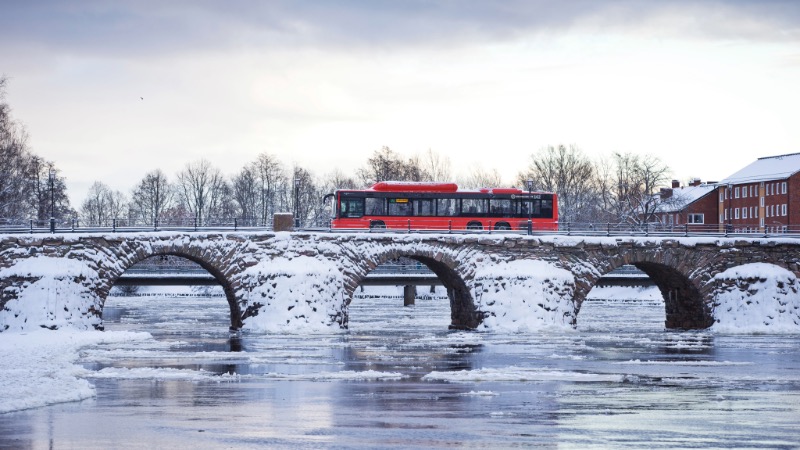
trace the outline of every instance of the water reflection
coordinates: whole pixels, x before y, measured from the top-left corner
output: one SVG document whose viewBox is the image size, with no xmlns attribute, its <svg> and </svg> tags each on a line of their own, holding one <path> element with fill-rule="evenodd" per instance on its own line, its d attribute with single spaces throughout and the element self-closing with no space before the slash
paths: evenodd
<svg viewBox="0 0 800 450">
<path fill-rule="evenodd" d="M 601 300 L 584 302 L 575 330 L 507 334 L 448 331 L 450 315 L 447 299 L 418 299 L 415 307 L 402 307 L 402 299 L 378 296 L 355 299 L 350 306 L 350 330 L 313 335 L 228 335 L 228 307 L 223 298 L 110 298 L 106 328 L 151 332 L 153 340 L 84 348 L 80 356 L 98 393 L 96 399 L 0 416 L 0 446 L 85 448 L 158 447 L 238 448 L 401 447 L 603 447 L 670 448 L 687 446 L 792 448 L 800 444 L 796 426 L 800 411 L 800 351 L 798 336 L 728 336 L 696 331 L 682 332 L 664 330 L 664 306 L 659 301 Z M 83 431 L 91 423 L 91 434 Z"/>
</svg>

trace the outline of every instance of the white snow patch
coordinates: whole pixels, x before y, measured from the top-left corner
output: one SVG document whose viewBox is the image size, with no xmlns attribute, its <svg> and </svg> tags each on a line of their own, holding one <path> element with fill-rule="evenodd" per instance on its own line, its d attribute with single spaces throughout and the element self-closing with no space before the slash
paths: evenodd
<svg viewBox="0 0 800 450">
<path fill-rule="evenodd" d="M 492 262 L 476 268 L 474 296 L 478 308 L 488 313 L 481 326 L 486 329 L 519 332 L 540 330 L 549 328 L 570 329 L 575 316 L 575 309 L 572 301 L 574 288 L 574 276 L 568 271 L 557 267 L 545 261 L 533 260 L 517 260 L 509 262 Z"/>
<path fill-rule="evenodd" d="M 84 375 L 90 378 L 117 379 L 157 380 L 162 381 L 170 380 L 189 381 L 207 381 L 211 380 L 220 381 L 234 381 L 238 379 L 238 375 L 223 374 L 219 375 L 209 372 L 201 370 L 166 368 L 148 368 L 144 367 L 138 368 L 112 367 L 107 367 L 95 372 L 89 372 Z"/>
<path fill-rule="evenodd" d="M 371 370 L 366 371 L 349 371 L 327 372 L 322 372 L 303 374 L 288 374 L 272 373 L 266 374 L 266 378 L 275 379 L 302 381 L 330 381 L 343 380 L 352 381 L 375 380 L 397 380 L 408 377 L 399 372 L 383 372 Z"/>
<path fill-rule="evenodd" d="M 249 280 L 249 304 L 261 304 L 256 316 L 247 318 L 244 323 L 244 328 L 252 331 L 290 333 L 330 332 L 333 319 L 341 312 L 343 285 L 343 278 L 335 264 L 329 261 L 305 256 L 301 256 L 290 259 L 282 257 L 264 261 L 246 270 L 244 279 Z"/>
<path fill-rule="evenodd" d="M 459 394 L 462 396 L 486 397 L 491 397 L 498 396 L 499 394 L 495 392 L 491 391 L 470 391 L 470 392 Z"/>
<path fill-rule="evenodd" d="M 40 327 L 59 328 L 70 326 L 79 329 L 89 329 L 100 323 L 100 317 L 88 312 L 93 309 L 99 309 L 99 299 L 90 289 L 97 281 L 97 272 L 83 262 L 73 259 L 38 256 L 32 258 L 20 260 L 10 267 L 0 269 L 0 279 L 15 277 L 28 278 L 21 286 L 7 288 L 15 292 L 16 298 L 8 301 L 0 312 L 0 331 L 21 331 Z"/>
<path fill-rule="evenodd" d="M 717 285 L 714 292 L 715 304 L 713 314 L 715 321 L 711 328 L 714 332 L 735 333 L 800 333 L 800 284 L 792 272 L 771 264 L 759 263 L 751 263 L 731 268 L 715 276 L 713 280 Z"/>
<path fill-rule="evenodd" d="M 150 339 L 149 333 L 79 331 L 66 329 L 54 331 L 41 330 L 25 333 L 3 333 L 0 337 L 0 359 L 4 367 L 0 371 L 0 413 L 4 413 L 59 403 L 83 400 L 95 396 L 95 389 L 87 380 L 80 378 L 86 375 L 87 370 L 74 364 L 80 349 L 86 346 L 104 343 L 116 343 Z"/>
<path fill-rule="evenodd" d="M 522 382 L 531 381 L 563 381 L 586 382 L 620 382 L 624 381 L 624 376 L 617 374 L 603 374 L 553 370 L 543 370 L 515 367 L 503 368 L 488 368 L 472 370 L 465 370 L 450 372 L 444 372 L 434 371 L 426 375 L 421 379 L 431 381 L 470 382 L 491 382 L 498 381 L 509 382 L 518 381 Z"/>
</svg>

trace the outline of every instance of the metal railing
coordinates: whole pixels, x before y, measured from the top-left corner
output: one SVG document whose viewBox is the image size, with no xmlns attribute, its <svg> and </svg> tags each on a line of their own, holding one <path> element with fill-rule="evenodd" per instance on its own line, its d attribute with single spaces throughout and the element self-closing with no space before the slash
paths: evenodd
<svg viewBox="0 0 800 450">
<path fill-rule="evenodd" d="M 516 230 L 501 229 L 491 221 L 485 221 L 480 228 L 456 229 L 452 225 L 416 227 L 409 220 L 407 226 L 401 228 L 331 229 L 329 225 L 304 227 L 296 230 L 309 232 L 362 233 L 439 233 L 504 234 L 517 235 L 522 234 L 543 235 L 548 234 L 586 236 L 635 236 L 686 237 L 711 236 L 756 238 L 777 237 L 800 238 L 800 225 L 774 224 L 761 227 L 758 223 L 744 224 L 681 224 L 677 225 L 652 223 L 646 224 L 569 222 L 559 222 L 557 230 L 537 228 L 537 223 L 530 224 L 530 229 L 525 225 Z M 273 231 L 272 225 L 235 218 L 213 218 L 200 221 L 193 218 L 182 218 L 159 221 L 150 224 L 128 219 L 110 219 L 100 224 L 85 225 L 76 219 L 40 220 L 18 220 L 0 219 L 0 234 L 68 233 L 145 232 L 174 231 L 188 232 L 231 231 Z"/>
</svg>

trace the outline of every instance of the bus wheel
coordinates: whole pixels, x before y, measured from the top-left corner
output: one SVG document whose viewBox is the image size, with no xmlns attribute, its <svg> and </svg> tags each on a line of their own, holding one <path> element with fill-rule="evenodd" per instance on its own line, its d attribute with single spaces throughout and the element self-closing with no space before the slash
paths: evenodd
<svg viewBox="0 0 800 450">
<path fill-rule="evenodd" d="M 382 221 L 374 221 L 370 222 L 370 228 L 373 229 L 385 229 L 386 227 L 385 223 Z"/>
<path fill-rule="evenodd" d="M 482 224 L 480 222 L 474 221 L 473 222 L 469 222 L 467 225 L 467 230 L 482 230 L 483 228 Z"/>
<path fill-rule="evenodd" d="M 511 230 L 511 226 L 507 223 L 505 222 L 500 222 L 496 224 L 495 223 L 494 229 L 500 231 L 504 231 Z"/>
</svg>

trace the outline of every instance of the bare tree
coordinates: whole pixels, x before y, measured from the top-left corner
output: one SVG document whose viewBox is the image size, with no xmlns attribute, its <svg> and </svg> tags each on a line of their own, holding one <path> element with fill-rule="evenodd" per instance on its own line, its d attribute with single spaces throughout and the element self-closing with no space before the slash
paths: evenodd
<svg viewBox="0 0 800 450">
<path fill-rule="evenodd" d="M 258 189 L 258 201 L 257 205 L 258 217 L 262 224 L 269 224 L 275 212 L 278 189 L 286 185 L 287 176 L 282 163 L 274 156 L 262 152 L 252 164 L 255 172 Z"/>
<path fill-rule="evenodd" d="M 0 219 L 11 219 L 20 218 L 26 215 L 27 185 L 27 166 L 31 157 L 27 142 L 27 136 L 23 128 L 12 119 L 10 107 L 5 101 L 5 93 L 6 77 L 0 77 Z"/>
<path fill-rule="evenodd" d="M 489 170 L 477 165 L 472 168 L 469 174 L 465 177 L 458 179 L 458 183 L 459 187 L 467 189 L 474 189 L 486 187 L 499 187 L 503 185 L 502 177 L 496 169 Z"/>
<path fill-rule="evenodd" d="M 246 222 L 254 224 L 258 223 L 263 224 L 270 223 L 280 199 L 280 190 L 287 185 L 287 177 L 282 163 L 274 156 L 263 152 L 252 162 L 246 165 L 233 179 L 232 187 L 233 197 L 240 210 L 242 219 Z"/>
<path fill-rule="evenodd" d="M 292 194 L 293 210 L 299 220 L 300 226 L 317 225 L 324 217 L 324 210 L 321 201 L 322 196 L 318 185 L 312 173 L 305 169 L 295 165 L 293 172 L 293 190 Z"/>
<path fill-rule="evenodd" d="M 173 197 L 174 190 L 164 173 L 159 168 L 146 174 L 133 191 L 131 195 L 131 212 L 132 218 L 148 224 L 156 224 L 161 220 L 165 210 L 170 207 Z"/>
<path fill-rule="evenodd" d="M 348 176 L 338 169 L 335 169 L 327 175 L 323 183 L 324 191 L 327 193 L 331 193 L 339 189 L 358 189 L 358 182 L 353 178 Z"/>
<path fill-rule="evenodd" d="M 216 188 L 215 195 L 211 195 L 211 201 L 209 208 L 208 218 L 215 218 L 217 223 L 222 224 L 222 220 L 229 224 L 230 220 L 240 215 L 240 211 L 234 198 L 234 192 L 231 183 L 223 178 Z"/>
<path fill-rule="evenodd" d="M 259 216 L 258 212 L 259 192 L 256 172 L 251 165 L 247 165 L 232 179 L 232 186 L 234 199 L 238 205 L 241 213 L 240 218 L 243 224 L 250 225 L 257 225 Z"/>
<path fill-rule="evenodd" d="M 583 154 L 579 148 L 573 145 L 569 147 L 560 145 L 555 147 L 551 146 L 542 149 L 537 153 L 531 156 L 531 162 L 526 171 L 518 174 L 519 185 L 526 186 L 527 180 L 532 180 L 534 189 L 554 192 L 558 193 L 559 209 L 559 220 L 565 222 L 591 221 L 595 216 L 595 207 L 598 193 L 595 189 L 595 167 L 591 160 Z"/>
<path fill-rule="evenodd" d="M 101 182 L 96 181 L 91 186 L 81 208 L 81 220 L 84 225 L 93 226 L 109 226 L 114 219 L 122 219 L 125 215 L 124 213 L 127 207 L 124 196 L 120 191 L 112 191 L 108 186 Z"/>
<path fill-rule="evenodd" d="M 431 181 L 452 181 L 451 164 L 450 159 L 435 152 L 428 148 L 428 151 L 423 155 L 422 162 L 423 171 L 428 175 Z"/>
<path fill-rule="evenodd" d="M 369 186 L 375 183 L 383 181 L 390 181 L 407 180 L 410 171 L 408 170 L 407 165 L 399 154 L 388 147 L 384 145 L 380 150 L 376 150 L 371 158 L 368 159 L 367 164 L 364 168 L 358 170 L 357 174 L 363 186 Z"/>
<path fill-rule="evenodd" d="M 600 205 L 608 221 L 614 221 L 622 223 L 639 224 L 651 221 L 661 201 L 658 195 L 654 195 L 660 186 L 664 186 L 669 179 L 669 168 L 656 157 L 649 155 L 642 156 L 629 153 L 614 153 L 610 160 L 601 160 L 597 167 L 597 181 L 600 194 Z"/>
<path fill-rule="evenodd" d="M 179 173 L 177 182 L 180 201 L 185 208 L 193 217 L 196 224 L 202 225 L 219 203 L 219 198 L 224 179 L 220 171 L 212 166 L 207 160 L 202 159 L 193 163 L 188 163 L 183 171 Z"/>
<path fill-rule="evenodd" d="M 38 220 L 43 221 L 51 217 L 59 220 L 75 216 L 75 211 L 71 208 L 69 199 L 67 194 L 66 181 L 54 163 L 47 161 L 37 156 L 31 156 L 27 168 L 27 176 L 28 200 L 29 208 Z"/>
</svg>

